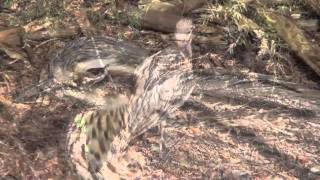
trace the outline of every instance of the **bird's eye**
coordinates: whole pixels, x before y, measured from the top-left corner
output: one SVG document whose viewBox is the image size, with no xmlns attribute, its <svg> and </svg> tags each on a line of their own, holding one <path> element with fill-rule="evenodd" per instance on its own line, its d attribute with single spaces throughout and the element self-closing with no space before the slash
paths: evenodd
<svg viewBox="0 0 320 180">
<path fill-rule="evenodd" d="M 105 69 L 103 68 L 94 68 L 87 70 L 87 72 L 89 77 L 94 77 L 103 75 L 105 73 Z"/>
</svg>

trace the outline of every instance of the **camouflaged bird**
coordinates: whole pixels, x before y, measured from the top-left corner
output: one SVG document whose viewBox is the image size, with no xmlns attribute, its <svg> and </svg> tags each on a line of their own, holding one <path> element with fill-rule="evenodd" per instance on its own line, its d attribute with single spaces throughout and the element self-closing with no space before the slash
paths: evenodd
<svg viewBox="0 0 320 180">
<path fill-rule="evenodd" d="M 193 90 L 194 86 L 191 82 L 192 78 L 192 66 L 189 58 L 192 53 L 185 51 L 191 50 L 191 40 L 184 38 L 185 44 L 181 43 L 176 46 L 169 47 L 147 58 L 141 66 L 135 71 L 136 81 L 136 86 L 135 93 L 130 96 L 126 96 L 118 94 L 108 98 L 108 105 L 100 110 L 91 114 L 88 119 L 87 124 L 87 144 L 89 148 L 89 165 L 92 171 L 98 171 L 103 161 L 109 162 L 123 155 L 130 142 L 143 133 L 159 124 L 166 116 L 170 115 L 181 106 L 190 95 Z M 185 21 L 181 24 L 187 23 L 187 28 L 192 25 L 191 21 Z M 188 34 L 185 33 L 186 37 L 191 38 L 189 30 Z M 180 39 L 183 32 L 177 28 L 180 32 Z"/>
<path fill-rule="evenodd" d="M 87 130 L 87 141 L 89 149 L 89 161 L 96 162 L 91 167 L 96 170 L 99 163 L 102 160 L 110 161 L 122 155 L 130 142 L 151 128 L 159 124 L 166 116 L 171 114 L 181 106 L 190 95 L 193 89 L 193 84 L 188 82 L 192 79 L 191 66 L 189 60 L 184 57 L 179 49 L 165 49 L 146 59 L 143 65 L 136 71 L 137 81 L 136 93 L 130 97 L 122 95 L 117 95 L 108 98 L 110 105 L 98 111 L 91 114 L 88 119 Z"/>
</svg>

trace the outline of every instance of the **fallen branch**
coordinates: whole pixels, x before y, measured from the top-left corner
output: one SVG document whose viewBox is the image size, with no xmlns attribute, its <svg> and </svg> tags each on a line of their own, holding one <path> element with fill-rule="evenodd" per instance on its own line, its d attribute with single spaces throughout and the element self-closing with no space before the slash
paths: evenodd
<svg viewBox="0 0 320 180">
<path fill-rule="evenodd" d="M 262 13 L 266 19 L 276 30 L 281 38 L 285 40 L 286 42 L 294 52 L 296 52 L 298 56 L 300 56 L 303 61 L 308 65 L 320 76 L 320 58 L 319 54 L 320 50 L 320 46 L 310 41 L 306 34 L 298 27 L 294 21 L 289 18 L 283 16 L 279 14 L 272 12 L 265 12 L 263 13 Z"/>
<path fill-rule="evenodd" d="M 279 80 L 272 76 L 253 73 L 246 74 L 238 72 L 230 72 L 218 69 L 210 72 L 200 72 L 196 74 L 195 80 L 199 87 L 195 90 L 195 94 L 202 95 L 221 101 L 233 101 L 242 104 L 246 104 L 251 103 L 255 105 L 270 107 L 270 106 L 308 112 L 315 115 L 320 113 L 320 91 L 316 89 L 306 87 L 306 86 L 286 81 L 287 80 Z"/>
<path fill-rule="evenodd" d="M 188 0 L 186 1 L 175 1 L 171 2 L 153 1 L 146 5 L 141 22 L 142 27 L 147 29 L 151 29 L 163 32 L 170 32 L 172 33 L 176 31 L 176 26 L 177 22 L 181 19 L 183 15 L 188 13 L 193 10 L 200 7 L 206 3 L 206 0 L 200 0 L 196 1 L 192 0 Z"/>
</svg>

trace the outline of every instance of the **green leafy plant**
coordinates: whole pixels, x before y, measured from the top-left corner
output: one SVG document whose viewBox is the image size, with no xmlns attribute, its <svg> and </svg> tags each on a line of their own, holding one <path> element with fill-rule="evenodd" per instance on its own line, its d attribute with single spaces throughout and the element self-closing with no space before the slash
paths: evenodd
<svg viewBox="0 0 320 180">
<path fill-rule="evenodd" d="M 79 114 L 74 118 L 74 122 L 76 123 L 77 128 L 80 128 L 81 130 L 81 132 L 85 132 L 86 130 L 86 119 L 83 114 Z"/>
<path fill-rule="evenodd" d="M 32 2 L 25 7 L 26 8 L 28 8 L 28 10 L 19 12 L 17 15 L 19 16 L 24 23 L 27 23 L 36 19 L 44 17 L 51 18 L 51 17 L 62 18 L 66 15 L 66 11 L 64 9 L 63 4 L 61 1 L 55 0 L 38 0 L 34 2 Z"/>
<path fill-rule="evenodd" d="M 3 4 L 5 5 L 3 6 L 11 6 L 12 5 L 14 1 L 12 0 L 4 0 Z"/>
</svg>

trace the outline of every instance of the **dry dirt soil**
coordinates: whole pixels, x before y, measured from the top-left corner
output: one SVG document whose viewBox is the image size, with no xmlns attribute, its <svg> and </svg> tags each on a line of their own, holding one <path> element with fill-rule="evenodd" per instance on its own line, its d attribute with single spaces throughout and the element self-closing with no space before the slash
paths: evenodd
<svg viewBox="0 0 320 180">
<path fill-rule="evenodd" d="M 201 104 L 187 102 L 175 116 L 169 119 L 165 131 L 166 147 L 163 158 L 159 157 L 159 146 L 160 136 L 157 130 L 151 130 L 140 137 L 132 146 L 129 151 L 135 152 L 139 166 L 139 170 L 131 173 L 128 179 L 140 178 L 145 179 L 320 179 L 320 119 L 319 114 L 311 114 L 302 110 L 290 109 L 283 107 L 277 107 L 253 103 L 245 103 L 222 97 L 217 99 L 209 98 L 203 99 Z M 34 58 L 30 65 L 27 61 L 10 59 L 4 52 L 0 53 L 0 180 L 37 179 L 72 179 L 66 151 L 66 134 L 75 116 L 84 111 L 81 105 L 67 100 L 62 100 L 52 96 L 25 103 L 14 102 L 14 96 L 30 85 L 38 83 L 39 77 L 58 48 L 71 39 L 64 39 L 57 42 L 53 40 L 44 44 L 40 42 L 32 47 L 38 58 Z M 240 60 L 235 57 L 227 56 L 225 51 L 217 51 L 211 50 L 212 56 L 216 57 L 215 60 L 196 64 L 200 68 L 213 68 L 222 64 L 222 68 L 233 69 L 243 67 Z M 159 39 L 148 41 L 155 35 L 132 38 L 145 46 L 151 46 L 153 52 L 166 46 L 165 43 L 156 43 Z M 114 25 L 109 25 L 106 34 L 116 36 L 120 33 L 135 34 L 131 28 Z M 202 47 L 195 47 L 199 52 Z"/>
</svg>

